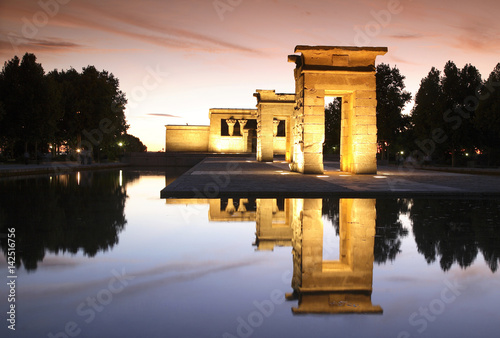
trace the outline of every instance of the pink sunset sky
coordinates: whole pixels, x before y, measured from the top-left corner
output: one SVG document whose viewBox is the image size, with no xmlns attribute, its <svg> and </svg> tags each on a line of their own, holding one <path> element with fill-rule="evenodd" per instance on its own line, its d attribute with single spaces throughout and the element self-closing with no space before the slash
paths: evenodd
<svg viewBox="0 0 500 338">
<path fill-rule="evenodd" d="M 477 67 L 485 79 L 500 60 L 500 4 L 495 0 L 476 1 L 396 0 L 307 1 L 289 0 L 149 0 L 142 1 L 103 0 L 0 0 L 0 59 L 2 64 L 16 55 L 20 57 L 26 52 L 34 53 L 46 71 L 74 68 L 79 71 L 88 64 L 113 73 L 120 81 L 120 88 L 128 98 L 126 113 L 130 133 L 140 138 L 148 147 L 149 152 L 164 149 L 165 124 L 208 124 L 208 108 L 254 108 L 256 103 L 253 93 L 258 89 L 274 89 L 278 92 L 294 92 L 293 64 L 287 62 L 287 56 L 293 53 L 295 45 L 372 46 L 388 47 L 389 52 L 376 60 L 397 67 L 406 78 L 407 88 L 414 96 L 421 80 L 433 66 L 441 70 L 448 59 L 454 61 L 461 69 L 467 62 Z"/>
</svg>

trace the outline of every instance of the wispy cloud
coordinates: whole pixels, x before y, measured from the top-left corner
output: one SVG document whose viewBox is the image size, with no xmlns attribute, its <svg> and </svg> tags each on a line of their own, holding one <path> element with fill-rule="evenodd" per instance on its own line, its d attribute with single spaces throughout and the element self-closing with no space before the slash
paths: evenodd
<svg viewBox="0 0 500 338">
<path fill-rule="evenodd" d="M 183 118 L 182 117 L 170 114 L 162 113 L 148 113 L 147 115 L 151 116 L 164 117 Z"/>
<path fill-rule="evenodd" d="M 405 40 L 408 40 L 419 39 L 424 37 L 424 35 L 419 33 L 401 33 L 403 34 L 397 34 L 387 36 L 390 38 Z"/>
<path fill-rule="evenodd" d="M 459 32 L 455 39 L 451 44 L 453 47 L 464 50 L 471 51 L 489 53 L 498 53 L 500 50 L 500 34 L 495 27 L 486 22 L 468 20 L 457 27 Z"/>
<path fill-rule="evenodd" d="M 87 46 L 70 41 L 63 40 L 58 38 L 46 38 L 42 39 L 30 38 L 26 38 L 13 34 L 11 34 L 6 37 L 0 38 L 0 54 L 7 54 L 11 57 L 12 52 L 17 52 L 17 50 L 23 51 L 36 52 L 50 51 L 56 53 L 60 53 L 80 51 Z"/>
<path fill-rule="evenodd" d="M 201 51 L 215 53 L 241 53 L 260 54 L 260 52 L 244 45 L 213 36 L 207 33 L 202 33 L 199 29 L 201 25 L 194 25 L 190 28 L 182 28 L 174 22 L 174 13 L 167 12 L 170 8 L 162 1 L 148 1 L 144 3 L 116 1 L 110 1 L 103 4 L 101 1 L 86 1 L 84 2 L 71 2 L 48 20 L 47 27 L 41 27 L 33 40 L 22 38 L 22 25 L 9 35 L 18 38 L 18 47 L 53 48 L 57 51 L 64 51 L 63 47 L 80 47 L 78 42 L 67 41 L 65 45 L 53 43 L 43 35 L 47 28 L 57 28 L 62 33 L 67 30 L 77 30 L 77 36 L 86 35 L 86 41 L 92 41 L 92 36 L 97 32 L 102 39 L 104 33 L 132 39 L 138 42 L 150 44 L 166 48 L 188 51 Z M 14 18 L 19 18 L 18 23 L 25 23 L 28 18 L 41 9 L 32 6 L 28 8 L 34 13 L 20 6 L 9 7 L 9 17 L 11 22 L 15 22 Z M 2 48 L 10 47 L 2 43 Z"/>
</svg>

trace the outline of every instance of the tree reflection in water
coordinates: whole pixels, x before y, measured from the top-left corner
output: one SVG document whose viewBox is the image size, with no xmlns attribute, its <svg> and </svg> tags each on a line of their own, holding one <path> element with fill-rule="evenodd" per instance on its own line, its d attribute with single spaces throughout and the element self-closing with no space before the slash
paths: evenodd
<svg viewBox="0 0 500 338">
<path fill-rule="evenodd" d="M 58 254 L 68 252 L 74 254 L 81 250 L 85 255 L 92 257 L 101 251 L 106 251 L 118 243 L 118 233 L 122 231 L 126 223 L 124 209 L 126 197 L 126 184 L 139 176 L 124 175 L 120 180 L 121 173 L 117 171 L 95 173 L 85 172 L 0 181 L 0 232 L 6 234 L 8 228 L 16 228 L 16 264 L 18 268 L 22 265 L 29 271 L 33 271 L 44 258 L 46 252 Z M 6 238 L 1 238 L 0 245 L 5 255 L 8 249 Z"/>
<path fill-rule="evenodd" d="M 481 251 L 492 272 L 497 271 L 500 260 L 500 200 L 454 200 L 432 199 L 413 199 L 411 207 L 410 218 L 413 224 L 413 232 L 418 250 L 424 256 L 428 263 L 438 260 L 442 269 L 447 272 L 455 262 L 463 268 L 470 266 L 475 260 L 479 251 Z"/>
</svg>

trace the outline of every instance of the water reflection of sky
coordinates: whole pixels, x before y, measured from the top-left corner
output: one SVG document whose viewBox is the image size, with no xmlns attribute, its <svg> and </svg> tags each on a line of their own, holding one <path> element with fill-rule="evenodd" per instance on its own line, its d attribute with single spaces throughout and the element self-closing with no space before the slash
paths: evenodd
<svg viewBox="0 0 500 338">
<path fill-rule="evenodd" d="M 165 185 L 165 175 L 141 175 L 124 171 L 120 188 L 119 171 L 101 173 L 81 173 L 80 184 L 76 184 L 76 176 L 69 175 L 60 180 L 44 178 L 1 181 L 0 227 L 2 233 L 15 224 L 20 255 L 38 255 L 39 261 L 29 272 L 21 265 L 17 271 L 17 323 L 15 335 L 21 337 L 45 336 L 71 329 L 82 337 L 189 337 L 288 336 L 425 337 L 493 336 L 499 319 L 498 310 L 500 277 L 484 260 L 481 245 L 486 246 L 485 233 L 496 238 L 496 246 L 487 248 L 499 255 L 499 212 L 491 202 L 405 201 L 413 204 L 409 211 L 400 213 L 395 200 L 376 200 L 376 215 L 371 222 L 362 219 L 371 212 L 351 210 L 353 219 L 360 218 L 365 227 L 376 226 L 375 239 L 361 232 L 358 244 L 366 249 L 367 240 L 376 246 L 374 262 L 354 266 L 353 271 L 372 272 L 372 293 L 368 299 L 383 310 L 383 314 L 372 315 L 316 314 L 293 315 L 291 309 L 307 304 L 306 292 L 294 300 L 283 300 L 284 295 L 292 293 L 292 278 L 298 274 L 293 258 L 299 248 L 297 238 L 268 250 L 259 250 L 258 234 L 275 230 L 263 228 L 265 203 L 260 204 L 260 228 L 256 227 L 256 221 L 217 221 L 207 201 L 171 204 L 159 198 L 159 190 Z M 310 269 L 307 260 L 315 249 L 306 242 L 318 233 L 306 223 L 313 219 L 322 223 L 324 233 L 317 243 L 323 247 L 322 260 L 339 259 L 341 240 L 336 234 L 343 219 L 337 215 L 346 209 L 333 200 L 328 208 L 322 200 L 322 210 L 309 210 L 298 202 L 291 202 L 286 210 L 282 201 L 272 215 L 289 216 L 289 222 L 302 212 L 302 270 Z M 439 241 L 459 244 L 452 254 L 464 264 L 472 251 L 468 237 L 476 236 L 472 242 L 478 252 L 470 265 L 461 268 L 457 260 L 445 271 L 439 261 L 446 248 Z M 422 240 L 436 245 L 436 260 L 430 265 L 414 239 L 415 229 Z M 331 307 L 356 306 L 341 290 L 329 296 Z M 102 246 L 93 257 L 88 254 L 94 239 Z M 106 241 L 87 236 L 85 231 L 107 237 Z M 72 195 L 78 197 L 77 207 L 67 205 Z M 0 301 L 1 311 L 7 311 L 8 304 L 4 296 Z M 224 200 L 216 211 L 221 215 L 228 203 Z M 1 259 L 1 271 L 7 271 L 6 259 Z M 419 243 L 421 250 L 428 253 L 433 251 Z M 28 227 L 31 235 L 23 234 L 22 227 Z M 6 295 L 6 284 L 2 282 L 0 289 Z M 413 230 L 412 219 L 421 223 Z M 2 334 L 11 332 L 3 325 Z M 39 248 L 45 248 L 45 255 L 40 255 Z M 52 213 L 68 212 L 63 217 Z M 2 237 L 2 248 L 5 253 L 5 242 Z M 478 231 L 478 223 L 486 228 Z M 30 214 L 17 211 L 29 209 Z M 434 207 L 439 213 L 431 214 Z M 12 197 L 13 190 L 19 197 Z"/>
</svg>

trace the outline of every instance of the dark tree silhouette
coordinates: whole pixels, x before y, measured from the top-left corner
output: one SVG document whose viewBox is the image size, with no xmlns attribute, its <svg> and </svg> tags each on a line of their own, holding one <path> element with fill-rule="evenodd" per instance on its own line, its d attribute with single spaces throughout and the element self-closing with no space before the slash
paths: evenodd
<svg viewBox="0 0 500 338">
<path fill-rule="evenodd" d="M 481 89 L 479 105 L 476 111 L 476 117 L 474 121 L 474 125 L 479 131 L 481 148 L 485 150 L 489 165 L 496 165 L 500 164 L 500 150 L 498 146 L 500 143 L 500 64 L 499 62 L 491 73 Z"/>
<path fill-rule="evenodd" d="M 107 251 L 118 243 L 118 233 L 123 230 L 126 223 L 124 208 L 126 197 L 126 184 L 135 178 L 134 176 L 124 175 L 122 187 L 119 183 L 118 171 L 93 173 L 81 171 L 79 183 L 75 174 L 62 174 L 54 176 L 15 180 L 0 181 L 0 233 L 7 233 L 7 228 L 15 227 L 16 231 L 16 267 L 24 266 L 27 271 L 36 270 L 38 262 L 43 261 L 46 251 L 57 254 L 67 252 L 76 253 L 80 250 L 86 255 L 91 257 L 102 251 Z M 8 248 L 6 238 L 1 238 L 0 243 L 2 249 L 5 254 Z"/>
<path fill-rule="evenodd" d="M 478 91 L 481 87 L 482 82 L 481 75 L 475 67 L 469 64 L 465 65 L 463 69 L 459 69 L 452 61 L 447 61 L 442 76 L 438 70 L 433 67 L 427 77 L 423 79 L 417 93 L 411 119 L 417 139 L 414 146 L 425 155 L 443 162 L 447 161 L 451 153 L 451 163 L 453 167 L 459 163 L 459 156 L 464 152 L 473 154 L 479 143 L 479 134 L 473 123 L 478 102 Z"/>
<path fill-rule="evenodd" d="M 374 259 L 379 265 L 388 261 L 394 261 L 399 253 L 401 253 L 401 238 L 408 236 L 408 232 L 403 226 L 400 220 L 400 214 L 408 212 L 408 201 L 403 199 L 377 199 L 376 204 L 376 232 L 374 246 Z"/>
<path fill-rule="evenodd" d="M 399 151 L 400 146 L 401 147 L 398 136 L 409 128 L 409 118 L 402 114 L 404 107 L 411 99 L 411 93 L 405 91 L 404 76 L 400 74 L 399 70 L 396 66 L 392 68 L 387 64 L 382 63 L 377 66 L 376 73 L 376 87 L 377 105 L 376 109 L 377 117 L 377 135 L 379 142 L 382 141 L 383 150 L 382 155 L 391 149 L 394 153 Z M 388 143 L 388 149 L 386 149 L 385 143 Z"/>
<path fill-rule="evenodd" d="M 84 67 L 80 73 L 73 69 L 65 71 L 54 70 L 45 75 L 42 65 L 36 62 L 36 55 L 26 53 L 21 61 L 17 56 L 6 62 L 0 74 L 0 147 L 9 158 L 19 158 L 27 151 L 33 154 L 48 151 L 50 142 L 54 153 L 63 145 L 68 145 L 74 152 L 79 146 L 93 151 L 94 158 L 98 159 L 104 155 L 108 157 L 118 152 L 118 138 L 125 134 L 128 127 L 124 113 L 126 101 L 125 95 L 119 88 L 119 81 L 113 74 L 106 71 L 99 71 L 93 66 Z M 134 149 L 144 149 L 139 139 L 123 136 Z"/>
<path fill-rule="evenodd" d="M 332 153 L 339 153 L 340 149 L 340 143 L 341 121 L 341 110 L 342 102 L 340 97 L 336 97 L 333 101 L 329 103 L 325 110 L 325 140 L 323 149 L 325 154 Z"/>
</svg>

